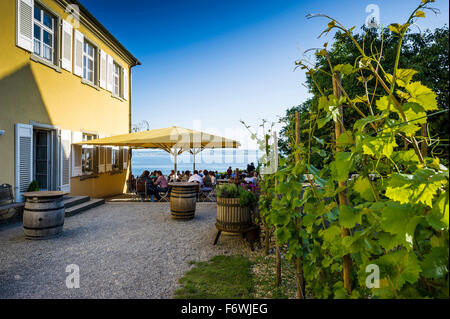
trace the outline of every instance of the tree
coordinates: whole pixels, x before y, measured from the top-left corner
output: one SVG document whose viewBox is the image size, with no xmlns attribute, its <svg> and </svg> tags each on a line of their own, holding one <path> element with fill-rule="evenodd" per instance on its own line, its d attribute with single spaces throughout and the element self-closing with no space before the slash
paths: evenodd
<svg viewBox="0 0 450 319">
<path fill-rule="evenodd" d="M 449 109 L 449 62 L 448 58 L 449 30 L 446 26 L 432 31 L 428 30 L 422 33 L 411 33 L 406 34 L 399 64 L 400 67 L 416 69 L 418 72 L 413 79 L 431 88 L 438 96 L 438 105 L 440 109 Z M 293 107 L 287 110 L 285 116 L 280 120 L 286 124 L 280 133 L 279 148 L 284 155 L 291 153 L 286 133 L 295 121 L 294 115 L 296 111 L 300 112 L 300 117 L 303 128 L 300 140 L 304 141 L 307 136 L 307 127 L 310 120 L 310 112 L 316 110 L 319 93 L 314 83 L 315 80 L 319 87 L 328 88 L 329 76 L 324 73 L 316 73 L 313 80 L 311 74 L 307 74 L 306 85 L 313 97 L 298 106 Z M 383 50 L 380 61 L 387 72 L 391 74 L 394 67 L 395 52 L 398 41 L 396 34 L 385 28 L 380 36 L 375 29 L 369 29 L 362 27 L 362 33 L 355 35 L 355 39 L 363 46 L 367 52 L 373 52 L 383 46 Z M 332 65 L 343 65 L 347 63 L 353 65 L 361 55 L 349 38 L 344 36 L 341 32 L 337 32 L 334 37 L 334 42 L 329 51 L 329 55 Z M 370 78 L 369 74 L 364 72 L 351 74 L 343 79 L 342 84 L 345 90 L 352 96 L 360 96 L 364 98 L 364 85 L 361 80 L 361 76 Z M 449 134 L 448 125 L 446 125 L 448 114 L 440 114 L 429 118 L 429 131 L 432 138 L 448 139 Z M 333 123 L 328 123 L 323 128 L 323 133 L 315 132 L 321 138 L 310 142 L 317 147 L 332 142 L 332 135 L 326 134 Z M 314 64 L 314 68 L 321 69 L 326 72 L 330 72 L 329 66 L 325 57 L 319 56 Z M 448 161 L 448 141 L 438 146 L 436 150 L 446 164 Z M 344 118 L 346 123 L 352 123 L 357 117 L 356 111 L 346 108 Z M 312 161 L 313 165 L 319 166 L 323 165 L 313 156 Z M 329 87 L 327 92 L 322 92 L 326 95 L 333 94 Z M 378 87 L 377 92 L 382 93 L 382 88 Z"/>
</svg>

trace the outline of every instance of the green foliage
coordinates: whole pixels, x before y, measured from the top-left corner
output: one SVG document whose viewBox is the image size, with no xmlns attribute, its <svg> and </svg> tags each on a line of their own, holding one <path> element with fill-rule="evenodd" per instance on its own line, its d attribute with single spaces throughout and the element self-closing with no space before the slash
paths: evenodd
<svg viewBox="0 0 450 319">
<path fill-rule="evenodd" d="M 276 229 L 278 243 L 286 245 L 288 259 L 302 258 L 307 291 L 317 298 L 448 298 L 449 284 L 448 262 L 449 230 L 448 160 L 435 150 L 438 146 L 439 140 L 422 134 L 420 124 L 429 124 L 429 129 L 448 133 L 447 126 L 438 127 L 439 120 L 425 117 L 430 113 L 448 107 L 448 90 L 432 79 L 438 75 L 448 83 L 448 61 L 442 60 L 442 64 L 433 66 L 436 74 L 431 75 L 421 63 L 419 54 L 426 53 L 425 60 L 441 59 L 442 51 L 449 53 L 442 43 L 448 42 L 448 28 L 425 34 L 426 42 L 414 34 L 406 33 L 413 20 L 424 17 L 428 1 L 422 1 L 406 24 L 392 24 L 378 36 L 375 30 L 367 30 L 366 35 L 355 35 L 333 19 L 324 32 L 338 27 L 337 40 L 329 52 L 326 44 L 317 54 L 317 63 L 314 68 L 300 61 L 296 65 L 307 70 L 309 84 L 314 97 L 299 108 L 290 109 L 283 120 L 286 124 L 280 144 L 284 156 L 277 174 L 263 176 L 259 209 L 267 224 Z M 343 256 L 351 256 L 353 286 L 350 294 L 345 290 L 342 276 Z M 366 266 L 375 264 L 380 268 L 380 288 L 368 288 Z M 342 76 L 342 95 L 334 97 L 330 74 L 339 72 Z M 296 111 L 300 112 L 300 143 L 295 143 L 295 123 L 293 119 Z M 419 143 L 435 144 L 428 154 L 423 153 Z M 342 133 L 337 140 L 333 138 L 336 122 L 341 124 Z M 339 123 L 340 106 L 343 110 L 344 123 Z M 339 201 L 344 193 L 348 202 Z"/>
<path fill-rule="evenodd" d="M 256 204 L 257 200 L 256 196 L 250 191 L 244 189 L 234 184 L 224 184 L 217 187 L 216 191 L 217 197 L 228 198 L 239 198 L 239 203 L 241 207 L 252 207 Z"/>
<path fill-rule="evenodd" d="M 241 207 L 252 207 L 256 204 L 257 200 L 257 199 L 254 193 L 250 191 L 242 190 L 244 191 L 241 191 L 239 199 L 239 203 Z"/>
<path fill-rule="evenodd" d="M 216 193 L 218 197 L 227 198 L 239 198 L 240 194 L 240 191 L 237 185 L 229 183 L 230 184 L 225 184 L 221 185 L 216 188 Z"/>
<path fill-rule="evenodd" d="M 39 191 L 39 186 L 37 182 L 38 181 L 33 180 L 30 184 L 27 190 L 27 192 L 34 192 Z"/>
</svg>

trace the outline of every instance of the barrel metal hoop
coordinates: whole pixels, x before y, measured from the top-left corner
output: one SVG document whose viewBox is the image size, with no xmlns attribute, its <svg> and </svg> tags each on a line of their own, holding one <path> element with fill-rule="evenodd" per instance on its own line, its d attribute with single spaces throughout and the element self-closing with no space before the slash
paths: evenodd
<svg viewBox="0 0 450 319">
<path fill-rule="evenodd" d="M 59 227 L 62 227 L 64 224 L 64 222 L 61 224 L 51 226 L 38 228 L 34 228 L 23 226 L 24 229 L 29 230 L 44 230 L 51 229 Z"/>
<path fill-rule="evenodd" d="M 172 208 L 171 212 L 173 213 L 184 214 L 188 214 L 195 213 L 195 210 L 185 211 L 181 211 L 173 210 Z"/>
<path fill-rule="evenodd" d="M 38 209 L 33 209 L 26 207 L 24 209 L 25 211 L 36 212 L 47 212 L 56 211 L 66 208 L 63 206 L 55 208 Z"/>
</svg>

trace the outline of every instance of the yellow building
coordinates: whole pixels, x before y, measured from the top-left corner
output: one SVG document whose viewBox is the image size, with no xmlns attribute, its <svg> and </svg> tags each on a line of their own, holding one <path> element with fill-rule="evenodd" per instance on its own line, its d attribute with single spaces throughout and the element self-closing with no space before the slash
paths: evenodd
<svg viewBox="0 0 450 319">
<path fill-rule="evenodd" d="M 131 68 L 141 63 L 76 0 L 0 0 L 0 184 L 6 183 L 13 186 L 17 201 L 23 200 L 20 194 L 26 191 L 32 181 L 37 181 L 41 190 L 63 190 L 75 195 L 85 195 L 93 197 L 105 197 L 123 192 L 129 165 L 129 155 L 127 149 L 83 147 L 71 144 L 91 139 L 124 134 L 131 131 Z"/>
</svg>

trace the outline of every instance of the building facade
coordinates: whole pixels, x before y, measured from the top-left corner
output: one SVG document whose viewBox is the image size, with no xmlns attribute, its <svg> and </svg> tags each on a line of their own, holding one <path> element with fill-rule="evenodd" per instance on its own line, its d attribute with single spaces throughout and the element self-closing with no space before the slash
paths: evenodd
<svg viewBox="0 0 450 319">
<path fill-rule="evenodd" d="M 1 0 L 0 6 L 0 184 L 6 183 L 13 186 L 17 201 L 22 200 L 21 193 L 25 192 L 33 181 L 37 182 L 40 190 L 62 190 L 74 195 L 87 195 L 93 197 L 104 197 L 122 193 L 125 188 L 129 164 L 129 152 L 126 148 L 86 147 L 73 144 L 87 140 L 129 133 L 131 129 L 131 71 L 139 62 L 111 33 L 76 0 Z"/>
</svg>

